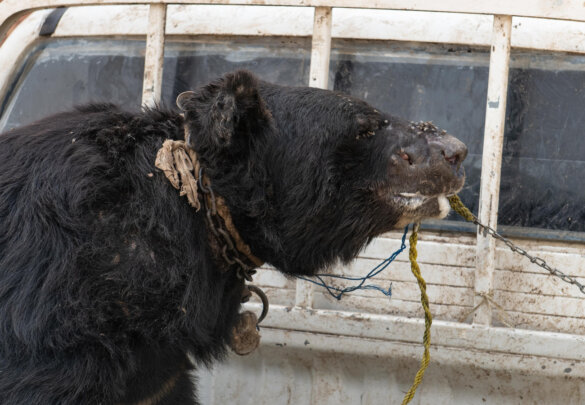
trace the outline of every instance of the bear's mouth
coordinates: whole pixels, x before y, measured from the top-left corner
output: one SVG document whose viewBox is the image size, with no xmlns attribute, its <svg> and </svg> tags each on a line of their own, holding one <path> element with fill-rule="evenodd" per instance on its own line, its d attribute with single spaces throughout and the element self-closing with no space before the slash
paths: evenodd
<svg viewBox="0 0 585 405">
<path fill-rule="evenodd" d="M 432 204 L 435 200 L 438 205 L 439 212 L 437 217 L 441 218 L 447 215 L 450 209 L 450 204 L 448 198 L 456 194 L 456 191 L 449 193 L 445 193 L 434 195 L 425 195 L 418 193 L 400 193 L 391 196 L 392 201 L 395 203 L 411 212 L 417 211 L 426 205 Z"/>
<path fill-rule="evenodd" d="M 456 193 L 434 195 L 430 196 L 417 193 L 399 193 L 390 197 L 392 202 L 400 207 L 404 210 L 403 219 L 406 219 L 406 223 L 427 218 L 432 218 L 441 219 L 447 216 L 450 210 L 450 204 L 448 198 Z M 400 223 L 400 227 L 405 224 Z"/>
<path fill-rule="evenodd" d="M 409 209 L 414 210 L 418 208 L 432 199 L 446 198 L 445 194 L 433 195 L 425 195 L 418 193 L 409 193 L 405 192 L 392 195 L 391 198 L 394 202 Z"/>
</svg>

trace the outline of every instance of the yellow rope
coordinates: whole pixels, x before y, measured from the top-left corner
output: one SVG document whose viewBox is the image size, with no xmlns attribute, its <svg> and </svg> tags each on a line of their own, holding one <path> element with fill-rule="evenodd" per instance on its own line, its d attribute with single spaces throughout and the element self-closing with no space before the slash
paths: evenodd
<svg viewBox="0 0 585 405">
<path fill-rule="evenodd" d="M 416 223 L 409 240 L 410 242 L 409 257 L 411 264 L 411 270 L 417 280 L 421 293 L 421 301 L 425 315 L 425 329 L 423 337 L 424 352 L 419 370 L 416 374 L 412 385 L 402 401 L 402 405 L 408 404 L 414 396 L 417 389 L 421 382 L 430 360 L 430 350 L 431 332 L 432 316 L 429 307 L 429 301 L 426 292 L 426 283 L 421 274 L 420 269 L 416 261 L 417 257 L 417 250 L 416 248 L 419 223 Z"/>
<path fill-rule="evenodd" d="M 417 223 L 414 228 L 409 240 L 410 242 L 409 257 L 411 264 L 411 270 L 417 280 L 421 293 L 421 301 L 425 316 L 425 329 L 423 339 L 424 351 L 420 367 L 409 390 L 403 398 L 402 405 L 408 404 L 414 396 L 417 389 L 421 382 L 430 360 L 430 348 L 431 334 L 432 316 L 429 307 L 429 301 L 426 292 L 426 283 L 421 274 L 420 269 L 416 261 L 417 257 L 417 250 L 416 248 L 419 224 Z M 449 199 L 450 204 L 454 211 L 468 221 L 473 222 L 477 219 L 463 204 L 457 195 L 452 195 Z"/>
<path fill-rule="evenodd" d="M 416 247 L 419 224 L 417 222 L 410 237 L 410 244 L 409 257 L 411 264 L 411 269 L 418 282 L 421 293 L 421 301 L 425 315 L 425 329 L 423 337 L 424 352 L 420 367 L 409 390 L 403 398 L 402 405 L 408 404 L 414 396 L 416 391 L 422 380 L 425 371 L 428 366 L 430 358 L 429 348 L 430 348 L 432 317 L 429 308 L 428 298 L 426 292 L 426 283 L 421 274 L 420 269 L 416 261 L 417 257 L 417 252 Z M 456 194 L 448 198 L 452 209 L 460 215 L 467 221 L 476 223 L 477 219 L 473 213 L 465 206 Z"/>
<path fill-rule="evenodd" d="M 466 207 L 464 205 L 460 199 L 456 194 L 448 198 L 451 206 L 453 210 L 463 217 L 466 221 L 473 222 L 477 220 L 477 219 L 471 211 Z"/>
</svg>

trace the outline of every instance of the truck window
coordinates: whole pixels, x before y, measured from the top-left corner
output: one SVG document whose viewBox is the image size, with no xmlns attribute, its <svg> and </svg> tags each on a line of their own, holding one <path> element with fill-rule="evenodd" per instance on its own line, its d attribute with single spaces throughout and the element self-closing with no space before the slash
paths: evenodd
<svg viewBox="0 0 585 405">
<path fill-rule="evenodd" d="M 585 193 L 579 173 L 585 172 L 585 144 L 582 133 L 583 109 L 585 105 L 585 56 L 561 53 L 512 50 L 500 200 L 499 225 L 515 227 L 530 236 L 530 229 L 557 231 L 554 237 L 567 238 L 566 232 L 585 233 Z M 428 119 L 463 140 L 469 147 L 469 156 L 465 162 L 468 179 L 460 195 L 466 205 L 477 213 L 489 58 L 489 48 L 383 41 L 334 40 L 331 57 L 329 88 L 355 95 L 389 113 L 416 121 Z M 3 101 L 0 122 L 1 131 L 32 122 L 44 116 L 92 101 L 111 102 L 137 109 L 140 105 L 145 43 L 141 40 L 99 39 L 51 39 L 38 41 L 29 52 Z M 166 43 L 162 102 L 173 107 L 175 97 L 182 91 L 195 88 L 226 72 L 241 68 L 249 69 L 265 80 L 288 85 L 304 85 L 309 82 L 310 38 L 246 37 L 198 37 L 190 40 L 168 39 Z M 572 239 L 585 240 L 583 236 L 573 234 Z M 450 220 L 457 221 L 457 215 L 451 214 Z"/>
<path fill-rule="evenodd" d="M 534 228 L 547 230 L 585 232 L 585 193 L 579 173 L 585 173 L 584 117 L 582 111 L 585 106 L 585 56 L 564 53 L 513 51 L 511 57 L 498 225 Z M 489 60 L 489 49 L 438 45 L 420 45 L 409 43 L 361 43 L 354 41 L 337 41 L 332 51 L 331 64 L 332 70 L 330 87 L 362 98 L 386 111 L 415 121 L 431 120 L 440 127 L 446 129 L 467 144 L 469 151 L 465 164 L 467 175 L 466 184 L 460 195 L 466 205 L 476 213 L 478 208 Z M 461 220 L 457 214 L 452 213 L 448 219 Z"/>
</svg>

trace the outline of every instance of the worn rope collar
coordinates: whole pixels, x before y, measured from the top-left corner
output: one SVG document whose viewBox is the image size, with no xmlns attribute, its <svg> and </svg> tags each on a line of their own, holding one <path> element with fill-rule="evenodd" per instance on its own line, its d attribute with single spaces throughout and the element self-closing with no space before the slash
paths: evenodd
<svg viewBox="0 0 585 405">
<path fill-rule="evenodd" d="M 180 196 L 186 196 L 190 205 L 199 211 L 201 207 L 198 190 L 198 183 L 202 186 L 202 191 L 204 191 L 207 205 L 212 209 L 212 215 L 219 215 L 233 240 L 235 249 L 242 255 L 254 266 L 258 267 L 263 265 L 263 261 L 251 253 L 250 247 L 244 241 L 235 227 L 228 207 L 222 197 L 213 195 L 209 178 L 204 174 L 195 151 L 187 146 L 186 141 L 166 139 L 157 153 L 155 166 L 164 172 L 165 176 L 176 189 L 180 190 Z"/>
</svg>

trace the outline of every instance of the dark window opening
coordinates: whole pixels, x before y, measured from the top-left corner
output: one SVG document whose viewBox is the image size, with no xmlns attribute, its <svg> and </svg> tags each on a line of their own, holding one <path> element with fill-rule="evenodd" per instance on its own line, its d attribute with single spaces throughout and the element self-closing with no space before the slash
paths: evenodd
<svg viewBox="0 0 585 405">
<path fill-rule="evenodd" d="M 510 234 L 580 240 L 585 240 L 585 189 L 580 175 L 585 170 L 585 138 L 582 134 L 585 102 L 585 56 L 562 53 L 526 52 L 512 53 L 501 183 L 499 223 Z M 467 182 L 460 195 L 467 206 L 476 213 L 478 208 L 489 57 L 489 49 L 384 41 L 334 40 L 331 58 L 329 88 L 352 94 L 391 114 L 415 121 L 430 120 L 468 144 L 469 154 L 465 163 Z M 145 42 L 140 40 L 100 39 L 41 39 L 33 46 L 22 64 L 0 106 L 0 132 L 29 123 L 48 115 L 88 102 L 111 102 L 135 109 L 140 108 Z M 309 82 L 310 38 L 242 37 L 199 37 L 183 41 L 167 39 L 163 77 L 163 103 L 172 106 L 179 92 L 197 87 L 227 72 L 240 68 L 249 69 L 265 80 L 290 85 L 304 85 Z M 451 214 L 447 221 L 429 225 L 445 229 L 474 229 L 458 221 L 456 214 Z"/>
<path fill-rule="evenodd" d="M 585 56 L 562 53 L 513 52 L 511 59 L 498 223 L 510 235 L 567 238 L 566 231 L 585 232 L 585 190 L 580 174 L 585 172 L 585 153 L 584 118 L 585 100 Z M 466 184 L 460 195 L 465 204 L 474 212 L 478 210 L 489 59 L 489 49 L 400 43 L 361 44 L 357 41 L 337 41 L 332 54 L 330 85 L 334 88 L 362 98 L 388 112 L 415 121 L 430 120 L 468 144 L 469 154 L 464 164 L 467 174 Z M 449 224 L 451 228 L 473 230 L 476 228 Z M 451 213 L 447 220 L 461 221 L 457 214 Z M 536 232 L 536 229 L 558 231 L 553 233 Z M 572 235 L 578 240 L 585 240 L 585 235 Z M 431 226 L 446 228 L 437 222 Z"/>
</svg>

